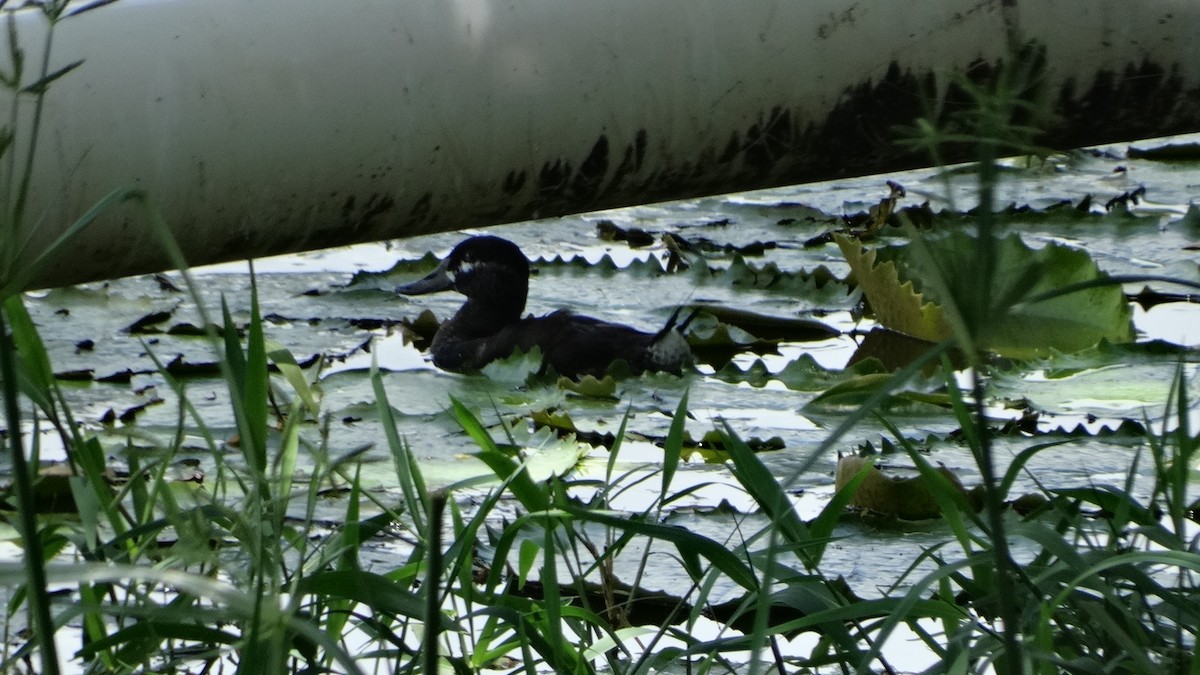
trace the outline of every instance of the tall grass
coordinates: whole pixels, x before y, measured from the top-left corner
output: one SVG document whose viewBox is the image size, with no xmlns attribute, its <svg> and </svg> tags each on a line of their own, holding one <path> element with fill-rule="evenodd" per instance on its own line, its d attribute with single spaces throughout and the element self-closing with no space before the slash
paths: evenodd
<svg viewBox="0 0 1200 675">
<path fill-rule="evenodd" d="M 13 101 L 11 116 L 0 128 L 0 258 L 0 385 L 3 389 L 8 451 L 13 470 L 13 487 L 19 505 L 18 523 L 25 549 L 24 563 L 25 595 L 28 600 L 30 623 L 41 654 L 41 668 L 44 673 L 58 673 L 58 666 L 45 572 L 44 532 L 39 530 L 33 508 L 33 470 L 26 461 L 22 433 L 22 414 L 18 401 L 21 382 L 64 435 L 75 433 L 72 420 L 59 418 L 61 397 L 49 373 L 48 360 L 37 362 L 26 348 L 24 362 L 18 361 L 18 346 L 33 339 L 18 294 L 64 242 L 91 222 L 100 211 L 93 210 L 67 228 L 65 235 L 44 251 L 30 250 L 33 231 L 26 210 L 46 92 L 52 82 L 80 65 L 76 63 L 51 71 L 50 60 L 54 28 L 66 10 L 66 2 L 46 2 L 41 6 L 49 26 L 40 62 L 33 70 L 32 78 L 27 71 L 24 51 L 20 48 L 14 15 L 5 12 L 9 68 L 0 73 L 0 86 L 7 90 Z M 17 98 L 33 98 L 32 129 L 22 137 L 28 140 L 26 147 L 17 147 L 20 118 Z M 119 194 L 108 197 L 105 202 L 120 198 Z"/>
</svg>

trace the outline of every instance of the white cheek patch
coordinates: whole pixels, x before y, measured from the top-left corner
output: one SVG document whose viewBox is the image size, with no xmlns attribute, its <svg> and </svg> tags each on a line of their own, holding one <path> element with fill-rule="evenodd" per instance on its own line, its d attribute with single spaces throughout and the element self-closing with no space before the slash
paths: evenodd
<svg viewBox="0 0 1200 675">
<path fill-rule="evenodd" d="M 465 260 L 456 267 L 453 267 L 447 270 L 447 274 L 452 281 L 457 281 L 458 277 L 468 275 L 481 266 L 478 262 L 467 260 Z"/>
</svg>

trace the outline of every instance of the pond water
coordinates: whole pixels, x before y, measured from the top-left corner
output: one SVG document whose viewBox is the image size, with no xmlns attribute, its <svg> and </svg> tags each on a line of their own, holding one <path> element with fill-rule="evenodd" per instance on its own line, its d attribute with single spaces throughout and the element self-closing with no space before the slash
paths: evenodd
<svg viewBox="0 0 1200 675">
<path fill-rule="evenodd" d="M 439 372 L 414 345 L 408 326 L 426 311 L 445 319 L 462 301 L 456 294 L 401 298 L 390 289 L 421 274 L 425 254 L 443 255 L 474 230 L 255 261 L 255 279 L 269 338 L 292 351 L 320 392 L 322 414 L 303 430 L 309 447 L 333 457 L 359 453 L 363 484 L 384 501 L 401 499 L 367 370 L 377 363 L 400 429 L 432 485 L 445 485 L 488 472 L 447 409 L 452 396 L 474 410 L 499 440 L 513 439 L 544 470 L 604 478 L 609 450 L 579 440 L 616 432 L 627 413 L 629 434 L 614 468 L 631 484 L 660 469 L 663 440 L 683 393 L 689 395 L 687 430 L 693 440 L 726 423 L 743 439 L 770 444 L 759 456 L 788 486 L 804 518 L 817 514 L 832 495 L 837 458 L 892 437 L 880 421 L 869 419 L 850 430 L 833 448 L 813 454 L 850 411 L 815 400 L 849 365 L 872 323 L 860 316 L 859 294 L 842 281 L 850 270 L 835 244 L 805 245 L 888 196 L 888 179 L 906 187 L 900 208 L 928 203 L 932 211 L 964 211 L 975 206 L 976 176 L 963 168 L 914 171 L 653 205 L 504 226 L 487 230 L 515 241 L 535 264 L 527 311 L 538 314 L 564 307 L 654 331 L 679 304 L 698 304 L 824 324 L 829 334 L 811 340 L 796 331 L 766 340 L 701 318 L 694 332 L 735 353 L 703 361 L 686 376 L 650 375 L 619 380 L 611 397 L 585 397 L 551 382 L 527 381 L 537 362 L 515 358 L 474 377 Z M 177 272 L 33 293 L 26 300 L 77 418 L 99 434 L 115 466 L 131 453 L 169 444 L 179 428 L 180 403 L 153 359 L 181 374 L 190 403 L 224 446 L 221 461 L 238 462 L 228 391 L 215 373 L 212 346 L 194 329 L 204 322 Z M 1157 284 L 1173 301 L 1133 312 L 1140 348 L 1116 354 L 1102 350 L 1004 367 L 992 377 L 995 416 L 1003 420 L 1036 414 L 1037 443 L 1059 434 L 1079 436 L 1075 444 L 1039 454 L 1018 481 L 1015 494 L 1047 488 L 1124 483 L 1142 441 L 1114 431 L 1124 422 L 1162 424 L 1172 375 L 1182 362 L 1188 382 L 1195 385 L 1200 312 L 1179 287 Z M 1115 274 L 1157 274 L 1198 281 L 1200 162 L 1129 159 L 1124 145 L 1052 157 L 1047 162 L 1010 162 L 1000 187 L 998 203 L 1018 205 L 1002 223 L 1035 247 L 1057 241 L 1089 252 L 1103 271 Z M 936 522 L 897 528 L 851 517 L 843 522 L 825 559 L 829 577 L 841 573 L 862 596 L 891 584 L 921 549 L 946 539 Z M 682 465 L 671 487 L 702 486 L 667 512 L 666 521 L 724 542 L 737 527 L 755 529 L 755 506 L 718 457 L 697 448 Z M 970 487 L 980 481 L 970 452 L 953 435 L 959 426 L 944 408 L 911 400 L 888 407 L 885 418 Z M 194 269 L 203 304 L 215 318 L 224 299 L 238 322 L 248 317 L 251 284 L 245 263 Z M 194 428 L 185 427 L 177 459 L 189 474 L 215 475 L 213 457 Z M 402 540 L 383 538 L 363 550 L 364 564 L 385 569 L 407 550 Z M 654 234 L 654 244 L 641 248 L 597 238 L 598 222 Z M 654 479 L 623 491 L 615 508 L 642 510 L 660 495 Z M 664 233 L 695 246 L 686 271 L 667 273 Z M 1034 442 L 1029 433 L 1012 433 L 997 440 L 1002 463 Z M 567 415 L 579 433 L 574 437 L 534 424 L 534 414 Z M 336 524 L 345 512 L 344 495 L 321 501 L 316 519 Z M 42 461 L 63 458 L 52 433 L 39 434 Z M 647 588 L 670 588 L 682 571 L 644 579 Z M 1145 186 L 1144 197 L 1105 209 L 1106 202 Z M 1150 141 L 1136 145 L 1195 144 L 1199 136 Z M 932 392 L 945 383 L 935 376 L 916 385 Z M 886 463 L 903 468 L 900 454 Z"/>
</svg>

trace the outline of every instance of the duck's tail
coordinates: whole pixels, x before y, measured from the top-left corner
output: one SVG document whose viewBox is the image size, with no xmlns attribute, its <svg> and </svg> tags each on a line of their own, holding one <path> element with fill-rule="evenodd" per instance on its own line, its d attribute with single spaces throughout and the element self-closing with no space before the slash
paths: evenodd
<svg viewBox="0 0 1200 675">
<path fill-rule="evenodd" d="M 679 305 L 673 312 L 664 327 L 654 334 L 647 350 L 653 370 L 681 373 L 684 367 L 692 364 L 693 358 L 690 346 L 683 332 L 699 312 L 699 308 L 692 308 L 691 313 L 681 322 L 677 322 L 684 307 Z"/>
<path fill-rule="evenodd" d="M 676 307 L 668 319 L 665 325 L 659 331 L 655 333 L 653 341 L 657 341 L 665 336 L 673 330 L 682 334 L 699 313 L 702 310 L 698 307 L 692 307 L 690 312 L 685 319 L 677 324 L 678 319 L 682 311 L 687 308 L 684 304 Z"/>
</svg>

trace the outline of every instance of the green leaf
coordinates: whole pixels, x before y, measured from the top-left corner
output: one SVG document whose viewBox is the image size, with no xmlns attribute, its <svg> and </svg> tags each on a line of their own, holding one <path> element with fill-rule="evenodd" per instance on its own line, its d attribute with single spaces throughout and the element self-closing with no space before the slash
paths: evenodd
<svg viewBox="0 0 1200 675">
<path fill-rule="evenodd" d="M 685 425 L 688 413 L 687 407 L 688 393 L 685 389 L 672 419 L 668 434 L 663 446 L 664 452 L 662 478 L 662 494 L 665 499 L 674 476 L 677 470 L 681 455 L 684 437 Z"/>
<path fill-rule="evenodd" d="M 851 268 L 855 280 L 871 304 L 876 320 L 883 325 L 905 334 L 935 342 L 951 337 L 951 331 L 941 308 L 928 300 L 915 287 L 911 280 L 902 280 L 900 268 L 895 260 L 879 259 L 883 249 L 866 249 L 858 239 L 835 233 L 834 238 Z"/>
<path fill-rule="evenodd" d="M 248 432 L 248 437 L 243 439 L 245 450 L 253 452 L 254 467 L 260 472 L 265 472 L 267 467 L 267 438 L 270 415 L 268 397 L 270 389 L 265 342 L 259 304 L 256 278 L 252 267 L 250 271 L 251 293 L 251 314 L 247 331 L 246 366 L 242 404 L 245 408 L 246 428 L 243 433 Z M 235 331 L 227 329 L 226 334 L 236 335 Z M 234 325 L 227 321 L 226 328 Z"/>
<path fill-rule="evenodd" d="M 426 488 L 422 474 L 412 455 L 411 449 L 406 441 L 402 438 L 397 430 L 395 417 L 378 366 L 375 352 L 373 352 L 369 378 L 376 401 L 376 406 L 388 448 L 392 457 L 404 498 L 406 507 L 417 528 L 421 531 L 425 530 L 425 518 L 429 508 Z"/>
<path fill-rule="evenodd" d="M 39 94 L 44 93 L 49 85 L 53 82 L 69 73 L 83 64 L 84 60 L 78 60 L 54 71 L 46 75 L 23 89 L 24 93 Z"/>
<path fill-rule="evenodd" d="M 814 544 L 808 528 L 800 518 L 782 486 L 763 462 L 735 433 L 726 421 L 724 432 L 726 439 L 726 447 L 733 463 L 733 473 L 739 482 L 753 498 L 790 546 L 795 547 L 807 567 L 814 568 L 819 562 L 824 546 L 820 545 L 816 551 L 806 548 Z"/>
<path fill-rule="evenodd" d="M 501 452 L 477 417 L 459 401 L 451 397 L 452 412 L 455 418 L 480 449 L 480 459 L 486 463 L 501 480 L 508 481 L 509 490 L 529 512 L 545 512 L 550 506 L 551 501 L 546 489 L 531 478 L 525 466 L 518 464 Z"/>
<path fill-rule="evenodd" d="M 377 612 L 396 617 L 410 617 L 426 620 L 424 603 L 420 596 L 409 592 L 387 577 L 368 572 L 353 570 L 342 570 L 316 573 L 301 579 L 297 584 L 296 595 L 312 594 L 350 599 L 363 603 Z M 443 615 L 431 618 L 440 621 L 440 630 L 461 631 L 460 627 Z"/>
<path fill-rule="evenodd" d="M 519 548 L 518 577 L 518 587 L 523 587 L 534 564 L 541 549 L 535 541 L 527 539 L 522 541 Z"/>
<path fill-rule="evenodd" d="M 294 356 L 287 348 L 272 340 L 268 339 L 264 342 L 267 351 L 266 355 L 288 382 L 304 404 L 309 414 L 315 418 L 319 416 L 320 410 L 315 393 L 305 377 L 304 371 L 299 365 Z"/>
<path fill-rule="evenodd" d="M 13 295 L 6 298 L 3 305 L 3 310 L 12 330 L 12 338 L 23 367 L 22 371 L 35 390 L 26 392 L 45 407 L 49 405 L 50 390 L 54 383 L 53 371 L 47 351 L 28 312 L 21 295 Z"/>
<path fill-rule="evenodd" d="M 615 376 L 607 375 L 601 379 L 589 374 L 583 376 L 577 381 L 561 376 L 556 383 L 560 389 L 577 394 L 583 397 L 602 399 L 617 399 L 616 388 L 617 382 Z"/>
<path fill-rule="evenodd" d="M 24 290 L 41 269 L 57 256 L 58 252 L 101 215 L 115 205 L 131 199 L 141 198 L 142 194 L 137 190 L 120 188 L 106 195 L 82 216 L 65 229 L 62 234 L 43 250 L 33 255 L 22 245 L 15 258 L 21 260 L 33 259 L 27 263 L 23 263 L 13 269 L 0 270 L 3 275 L 0 279 L 0 297 L 5 297 Z"/>
<path fill-rule="evenodd" d="M 633 520 L 613 513 L 587 509 L 573 504 L 564 504 L 563 510 L 579 520 L 610 526 L 624 532 L 642 535 L 670 542 L 675 545 L 690 574 L 697 578 L 703 574 L 703 569 L 698 562 L 698 558 L 703 557 L 735 583 L 748 590 L 758 591 L 759 583 L 752 570 L 736 553 L 721 543 L 679 527 Z"/>
<path fill-rule="evenodd" d="M 948 235 L 922 239 L 923 256 L 904 246 L 866 250 L 858 240 L 838 235 L 837 241 L 881 324 L 901 332 L 930 341 L 939 341 L 953 334 L 947 308 L 951 309 L 979 334 L 970 336 L 985 349 L 1014 358 L 1030 358 L 1056 351 L 1071 352 L 1094 346 L 1102 340 L 1119 343 L 1133 341 L 1131 312 L 1119 283 L 1103 284 L 1105 278 L 1086 252 L 1052 243 L 1035 251 L 1014 234 L 995 241 L 994 279 L 985 297 L 976 297 L 975 238 L 958 230 Z M 990 303 L 987 308 L 978 307 L 980 302 Z"/>
</svg>

